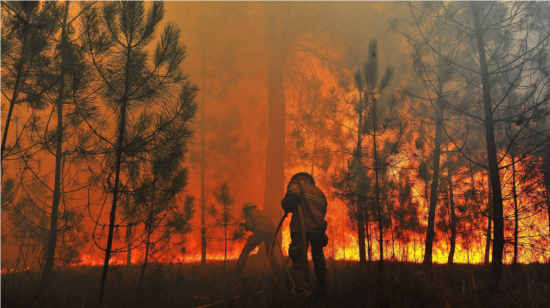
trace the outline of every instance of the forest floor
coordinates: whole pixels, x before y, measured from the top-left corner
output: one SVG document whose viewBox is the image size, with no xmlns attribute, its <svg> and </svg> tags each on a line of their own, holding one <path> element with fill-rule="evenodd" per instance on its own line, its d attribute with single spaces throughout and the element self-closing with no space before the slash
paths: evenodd
<svg viewBox="0 0 550 308">
<path fill-rule="evenodd" d="M 434 265 L 430 271 L 420 264 L 389 262 L 380 271 L 377 263 L 368 264 L 362 273 L 358 268 L 358 262 L 334 261 L 328 260 L 328 293 L 321 301 L 314 291 L 309 307 L 550 307 L 550 264 L 521 265 L 517 267 L 505 266 L 500 292 L 490 292 L 489 268 L 479 265 L 456 264 L 452 268 L 446 265 Z M 236 261 L 228 261 L 225 273 L 222 278 L 223 262 L 210 262 L 203 268 L 198 264 L 154 264 L 148 267 L 141 290 L 138 290 L 141 267 L 137 265 L 129 267 L 112 267 L 108 280 L 104 307 L 290 307 L 289 303 L 274 285 L 265 265 L 265 257 L 251 256 L 251 260 L 245 269 L 246 279 L 236 280 L 231 273 Z M 35 271 L 2 274 L 1 289 L 1 307 L 63 307 L 96 307 L 102 267 L 89 267 L 59 268 L 47 289 L 41 296 L 35 292 L 39 274 Z M 311 273 L 310 282 L 316 281 L 310 264 Z M 282 279 L 282 288 L 289 284 Z"/>
</svg>

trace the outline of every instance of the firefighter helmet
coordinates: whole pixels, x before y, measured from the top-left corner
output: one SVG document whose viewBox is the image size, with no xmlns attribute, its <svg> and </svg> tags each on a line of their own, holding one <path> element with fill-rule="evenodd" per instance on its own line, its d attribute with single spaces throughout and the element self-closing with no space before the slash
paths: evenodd
<svg viewBox="0 0 550 308">
<path fill-rule="evenodd" d="M 290 180 L 291 181 L 298 177 L 303 176 L 309 179 L 313 185 L 315 185 L 315 181 L 312 175 L 306 172 L 300 172 L 293 175 Z"/>
</svg>

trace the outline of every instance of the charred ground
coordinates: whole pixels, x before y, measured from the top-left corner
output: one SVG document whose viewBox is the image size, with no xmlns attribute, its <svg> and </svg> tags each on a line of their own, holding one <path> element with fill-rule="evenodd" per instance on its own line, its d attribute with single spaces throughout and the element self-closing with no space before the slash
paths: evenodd
<svg viewBox="0 0 550 308">
<path fill-rule="evenodd" d="M 501 293 L 489 293 L 490 281 L 486 267 L 479 265 L 457 264 L 451 266 L 435 264 L 431 271 L 417 263 L 387 262 L 381 272 L 377 263 L 368 263 L 363 273 L 358 272 L 358 262 L 334 261 L 329 260 L 328 293 L 325 299 L 321 301 L 313 294 L 312 307 L 547 307 L 550 290 L 550 266 L 546 264 L 534 264 L 505 267 Z M 140 270 L 138 266 L 113 268 L 107 286 L 105 307 L 287 307 L 288 305 L 281 293 L 275 288 L 266 268 L 262 268 L 263 259 L 255 256 L 246 269 L 246 280 L 238 282 L 226 274 L 222 286 L 222 272 L 223 262 L 209 262 L 205 268 L 197 264 L 157 264 L 152 266 L 141 292 L 137 294 Z M 2 274 L 2 307 L 96 307 L 99 287 L 96 282 L 101 273 L 101 267 L 85 267 L 59 269 L 49 287 L 47 295 L 37 295 L 35 285 L 39 276 L 36 271 Z M 312 282 L 315 277 L 311 271 Z M 234 266 L 234 260 L 228 266 Z"/>
</svg>

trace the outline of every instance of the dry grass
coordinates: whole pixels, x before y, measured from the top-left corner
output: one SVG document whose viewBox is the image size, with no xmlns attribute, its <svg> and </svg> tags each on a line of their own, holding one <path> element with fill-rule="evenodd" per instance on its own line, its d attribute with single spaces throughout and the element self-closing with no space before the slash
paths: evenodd
<svg viewBox="0 0 550 308">
<path fill-rule="evenodd" d="M 430 272 L 420 265 L 405 263 L 388 263 L 381 272 L 376 264 L 369 264 L 361 274 L 355 262 L 328 261 L 329 270 L 328 293 L 324 300 L 318 300 L 315 293 L 311 307 L 550 307 L 550 266 L 538 264 L 522 265 L 515 269 L 506 266 L 501 293 L 488 293 L 488 268 L 475 265 L 456 265 L 452 268 L 445 265 L 435 265 Z M 152 265 L 149 269 L 141 292 L 137 291 L 140 267 L 136 266 L 115 268 L 109 275 L 105 307 L 198 307 L 221 301 L 215 307 L 284 307 L 289 305 L 274 286 L 261 257 L 255 256 L 247 267 L 246 281 L 236 281 L 228 274 L 224 275 L 224 284 L 221 278 L 222 262 L 211 262 L 204 269 L 197 264 Z M 81 267 L 58 270 L 47 291 L 37 297 L 35 285 L 39 273 L 32 272 L 2 275 L 2 307 L 96 307 L 101 267 Z M 233 268 L 235 262 L 230 262 L 229 269 Z M 310 281 L 316 281 L 312 272 Z"/>
</svg>

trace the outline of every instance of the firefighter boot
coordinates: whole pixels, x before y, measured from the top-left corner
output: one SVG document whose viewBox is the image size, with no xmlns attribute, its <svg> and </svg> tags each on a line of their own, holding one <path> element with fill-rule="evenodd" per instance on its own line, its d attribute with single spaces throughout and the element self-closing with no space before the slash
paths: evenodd
<svg viewBox="0 0 550 308">
<path fill-rule="evenodd" d="M 325 297 L 326 293 L 326 277 L 323 275 L 318 275 L 317 278 L 317 290 L 319 298 L 321 298 Z"/>
</svg>

